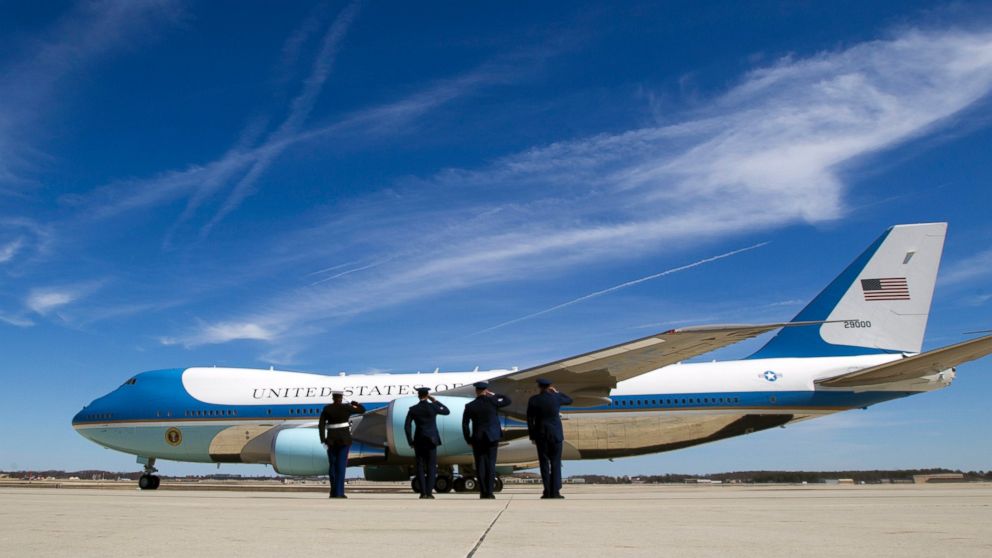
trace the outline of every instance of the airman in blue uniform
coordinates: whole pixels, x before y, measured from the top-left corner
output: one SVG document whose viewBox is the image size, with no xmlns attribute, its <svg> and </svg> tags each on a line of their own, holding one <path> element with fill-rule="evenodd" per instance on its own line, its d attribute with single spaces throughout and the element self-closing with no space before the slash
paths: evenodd
<svg viewBox="0 0 992 558">
<path fill-rule="evenodd" d="M 502 437 L 502 430 L 499 419 L 498 409 L 512 403 L 509 397 L 495 394 L 488 389 L 488 383 L 483 381 L 473 384 L 476 390 L 476 398 L 465 406 L 462 421 L 462 429 L 465 440 L 472 447 L 481 499 L 494 499 L 495 471 L 499 441 Z"/>
<path fill-rule="evenodd" d="M 432 492 L 435 484 L 437 467 L 436 448 L 442 444 L 436 423 L 436 415 L 449 415 L 450 411 L 447 407 L 429 395 L 430 388 L 422 387 L 417 389 L 420 401 L 409 408 L 405 422 L 404 428 L 408 444 L 415 450 L 416 468 L 416 478 L 419 483 L 421 492 L 420 499 L 434 499 Z M 415 435 L 411 428 L 414 423 L 416 427 Z"/>
<path fill-rule="evenodd" d="M 573 402 L 572 398 L 558 391 L 549 380 L 542 378 L 537 380 L 540 392 L 529 399 L 527 409 L 528 434 L 530 439 L 536 446 L 538 455 L 543 486 L 542 499 L 558 499 L 565 498 L 560 494 L 561 484 L 561 460 L 564 437 L 560 414 L 560 408 Z"/>
</svg>

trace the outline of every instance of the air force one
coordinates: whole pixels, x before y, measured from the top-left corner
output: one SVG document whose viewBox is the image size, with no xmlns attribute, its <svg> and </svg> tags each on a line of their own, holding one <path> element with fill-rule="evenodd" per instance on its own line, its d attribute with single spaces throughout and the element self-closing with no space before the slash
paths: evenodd
<svg viewBox="0 0 992 558">
<path fill-rule="evenodd" d="M 670 451 L 944 388 L 953 381 L 956 366 L 992 353 L 992 334 L 926 352 L 921 349 L 946 231 L 946 223 L 895 225 L 875 241 L 790 322 L 753 325 L 713 325 L 676 329 L 527 369 L 417 374 L 341 374 L 334 376 L 297 372 L 209 367 L 156 370 L 136 374 L 117 389 L 85 406 L 71 422 L 81 435 L 105 447 L 135 455 L 146 471 L 138 481 L 142 489 L 157 489 L 156 459 L 193 462 L 268 464 L 283 475 L 321 475 L 327 473 L 327 458 L 316 431 L 318 416 L 334 390 L 344 390 L 345 398 L 362 402 L 368 411 L 354 418 L 349 466 L 362 466 L 368 480 L 409 480 L 414 456 L 402 432 L 407 409 L 416 402 L 415 388 L 429 386 L 453 412 L 438 419 L 443 444 L 438 448 L 439 472 L 436 488 L 439 492 L 474 490 L 476 483 L 471 450 L 461 435 L 461 412 L 474 395 L 472 383 L 487 379 L 493 391 L 511 396 L 513 404 L 502 409 L 505 435 L 499 453 L 500 473 L 536 466 L 536 451 L 527 438 L 525 411 L 537 377 L 549 378 L 575 401 L 563 411 L 565 459 L 604 459 Z M 744 360 L 682 364 L 686 360 L 775 329 L 781 329 L 766 345 Z"/>
</svg>

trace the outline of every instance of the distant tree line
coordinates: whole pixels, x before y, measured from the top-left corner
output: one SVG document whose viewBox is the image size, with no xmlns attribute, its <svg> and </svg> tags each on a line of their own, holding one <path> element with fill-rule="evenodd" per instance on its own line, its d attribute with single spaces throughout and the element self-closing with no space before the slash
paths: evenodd
<svg viewBox="0 0 992 558">
<path fill-rule="evenodd" d="M 117 472 L 98 470 L 65 471 L 61 470 L 44 470 L 42 471 L 0 471 L 0 475 L 5 474 L 10 478 L 18 479 L 47 478 L 66 479 L 72 477 L 77 477 L 84 480 L 89 480 L 94 478 L 111 480 L 116 479 L 122 479 L 137 480 L 143 474 L 141 471 Z M 246 476 L 238 474 L 210 474 L 206 475 L 166 476 L 163 478 L 180 479 L 213 480 L 275 480 L 283 478 L 278 476 Z"/>
<path fill-rule="evenodd" d="M 941 468 L 921 469 L 849 471 L 742 471 L 708 474 L 677 474 L 614 476 L 594 474 L 574 475 L 569 479 L 581 479 L 590 484 L 674 483 L 703 480 L 744 483 L 821 483 L 829 479 L 851 479 L 857 483 L 875 484 L 885 481 L 910 481 L 914 475 L 949 473 L 962 473 L 966 481 L 992 481 L 992 471 L 964 471 Z M 99 470 L 84 470 L 67 472 L 60 470 L 38 471 L 0 471 L 12 479 L 48 478 L 65 479 L 71 477 L 87 480 L 95 478 L 102 479 L 123 479 L 138 480 L 142 472 L 114 472 Z M 167 477 L 195 480 L 277 480 L 285 477 L 275 476 L 245 476 L 238 474 L 210 474 Z M 320 477 L 308 477 L 315 480 Z"/>
<path fill-rule="evenodd" d="M 752 483 L 822 483 L 829 479 L 851 479 L 857 483 L 875 484 L 885 481 L 911 481 L 914 475 L 950 473 L 962 473 L 966 481 L 992 481 L 992 471 L 964 471 L 939 468 L 926 469 L 845 471 L 745 471 L 718 473 L 706 475 L 688 474 L 638 475 L 634 476 L 580 475 L 569 477 L 573 479 L 582 478 L 586 483 L 603 484 L 659 483 L 683 483 L 687 481 L 710 480 L 725 482 Z"/>
</svg>

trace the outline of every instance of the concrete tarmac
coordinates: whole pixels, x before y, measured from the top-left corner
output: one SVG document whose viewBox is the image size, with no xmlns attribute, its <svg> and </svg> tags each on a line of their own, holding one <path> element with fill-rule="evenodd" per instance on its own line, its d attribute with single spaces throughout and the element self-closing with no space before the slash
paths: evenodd
<svg viewBox="0 0 992 558">
<path fill-rule="evenodd" d="M 418 500 L 414 494 L 352 493 L 347 500 L 329 500 L 321 494 L 223 491 L 166 491 L 0 488 L 0 556 L 260 556 L 375 556 L 394 557 L 619 556 L 758 557 L 917 556 L 992 557 L 992 484 L 911 486 L 718 486 L 696 487 L 644 485 L 565 487 L 566 500 L 540 500 L 537 487 L 510 487 L 492 501 L 465 494 L 440 494 L 436 500 Z"/>
</svg>

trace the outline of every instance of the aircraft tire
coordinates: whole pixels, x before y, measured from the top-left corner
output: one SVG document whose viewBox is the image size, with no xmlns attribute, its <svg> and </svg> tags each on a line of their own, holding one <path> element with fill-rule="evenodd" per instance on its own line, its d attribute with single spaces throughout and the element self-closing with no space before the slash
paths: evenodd
<svg viewBox="0 0 992 558">
<path fill-rule="evenodd" d="M 411 480 L 411 488 L 414 493 L 421 493 L 420 486 L 420 484 L 417 477 L 413 477 Z"/>
<path fill-rule="evenodd" d="M 465 491 L 472 492 L 478 491 L 478 483 L 475 477 L 463 477 L 464 481 Z"/>
<path fill-rule="evenodd" d="M 460 493 L 466 491 L 465 482 L 465 477 L 459 477 L 454 480 L 453 484 L 453 488 L 455 492 Z"/>
<path fill-rule="evenodd" d="M 452 491 L 453 485 L 453 479 L 449 476 L 445 475 L 443 476 L 439 476 L 436 478 L 434 488 L 437 493 L 448 493 Z"/>
<path fill-rule="evenodd" d="M 497 476 L 496 478 L 495 476 L 494 487 L 493 485 L 494 492 L 502 492 L 502 491 L 504 487 L 504 483 L 501 477 Z"/>
<path fill-rule="evenodd" d="M 139 489 L 144 490 L 152 490 L 155 488 L 154 481 L 154 477 L 152 475 L 144 474 L 140 477 L 139 476 L 138 485 Z"/>
</svg>

